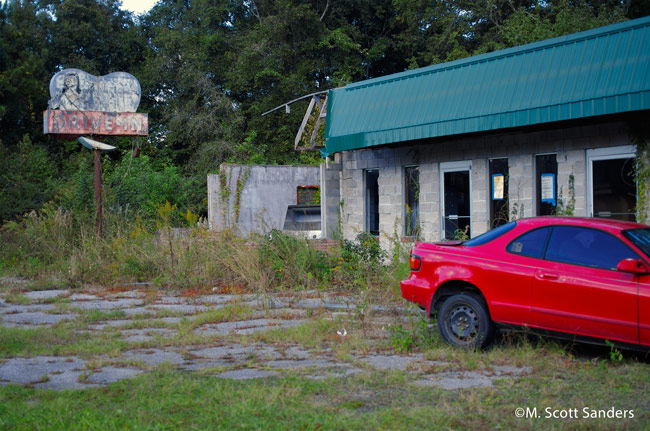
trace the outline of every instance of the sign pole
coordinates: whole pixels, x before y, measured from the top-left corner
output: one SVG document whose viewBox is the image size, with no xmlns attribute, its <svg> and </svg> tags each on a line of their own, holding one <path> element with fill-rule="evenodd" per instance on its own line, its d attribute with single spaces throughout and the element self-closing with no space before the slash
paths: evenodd
<svg viewBox="0 0 650 431">
<path fill-rule="evenodd" d="M 94 154 L 94 183 L 95 191 L 96 213 L 96 229 L 98 237 L 101 238 L 103 234 L 102 203 L 102 190 L 101 183 L 102 177 L 101 156 L 100 149 L 97 148 L 93 150 Z"/>
</svg>

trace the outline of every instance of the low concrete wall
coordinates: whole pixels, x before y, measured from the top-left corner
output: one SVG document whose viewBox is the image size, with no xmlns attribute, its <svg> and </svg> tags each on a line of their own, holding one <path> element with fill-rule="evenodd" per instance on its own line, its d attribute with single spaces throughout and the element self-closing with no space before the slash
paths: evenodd
<svg viewBox="0 0 650 431">
<path fill-rule="evenodd" d="M 243 237 L 255 233 L 266 234 L 272 229 L 282 229 L 288 206 L 297 204 L 297 186 L 320 186 L 320 168 L 316 166 L 237 165 L 231 164 L 222 164 L 219 169 L 220 174 L 208 174 L 208 221 L 211 229 L 222 230 L 226 228 L 235 228 Z"/>
</svg>

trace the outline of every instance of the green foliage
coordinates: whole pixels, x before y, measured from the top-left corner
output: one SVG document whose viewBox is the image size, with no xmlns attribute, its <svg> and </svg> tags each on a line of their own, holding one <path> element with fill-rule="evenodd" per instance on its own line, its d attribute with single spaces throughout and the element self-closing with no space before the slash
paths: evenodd
<svg viewBox="0 0 650 431">
<path fill-rule="evenodd" d="M 357 236 L 355 241 L 343 240 L 342 245 L 342 255 L 343 259 L 349 262 L 354 262 L 370 266 L 381 264 L 386 257 L 386 253 L 381 247 L 378 238 L 367 232 L 360 232 Z"/>
<path fill-rule="evenodd" d="M 324 253 L 317 250 L 310 246 L 306 240 L 292 237 L 274 229 L 269 235 L 262 240 L 259 246 L 259 260 L 261 265 L 270 269 L 270 286 L 285 287 L 300 289 L 304 288 L 325 287 L 330 279 L 331 266 L 329 257 Z"/>
<path fill-rule="evenodd" d="M 417 347 L 429 348 L 435 345 L 438 339 L 436 335 L 436 331 L 431 327 L 431 321 L 423 314 L 416 318 L 412 319 L 405 325 L 400 324 L 392 325 L 388 328 L 389 332 L 389 336 L 394 348 L 397 353 L 405 353 Z"/>
<path fill-rule="evenodd" d="M 190 206 L 192 201 L 187 198 L 191 195 L 194 184 L 192 178 L 181 175 L 178 168 L 174 166 L 165 165 L 159 168 L 155 167 L 150 157 L 145 155 L 137 158 L 126 157 L 119 162 L 105 180 L 108 186 L 106 208 L 116 212 L 120 211 L 141 217 L 146 220 L 152 220 L 156 218 L 159 207 L 167 202 L 178 207 L 183 212 L 191 209 L 200 210 L 200 203 Z M 171 224 L 179 226 L 181 219 L 177 218 Z"/>
<path fill-rule="evenodd" d="M 11 152 L 0 143 L 0 191 L 0 221 L 13 219 L 40 207 L 51 198 L 53 187 L 54 168 L 48 159 L 46 150 L 40 146 L 33 144 L 30 138 L 26 135 L 19 144 L 17 151 Z"/>
</svg>

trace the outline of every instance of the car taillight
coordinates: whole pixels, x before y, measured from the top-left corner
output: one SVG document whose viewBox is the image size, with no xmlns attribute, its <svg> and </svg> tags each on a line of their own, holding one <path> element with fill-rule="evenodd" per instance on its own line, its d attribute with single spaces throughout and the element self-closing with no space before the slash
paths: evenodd
<svg viewBox="0 0 650 431">
<path fill-rule="evenodd" d="M 422 261 L 421 257 L 413 254 L 410 254 L 409 261 L 409 265 L 411 270 L 414 271 L 418 271 L 421 267 Z"/>
</svg>

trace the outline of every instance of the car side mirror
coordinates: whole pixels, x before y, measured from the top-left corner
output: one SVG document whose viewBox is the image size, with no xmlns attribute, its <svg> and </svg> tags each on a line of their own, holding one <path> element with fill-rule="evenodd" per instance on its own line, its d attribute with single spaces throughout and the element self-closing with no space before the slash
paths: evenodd
<svg viewBox="0 0 650 431">
<path fill-rule="evenodd" d="M 620 261 L 616 268 L 618 271 L 640 275 L 650 274 L 650 268 L 640 259 L 627 258 Z"/>
</svg>

